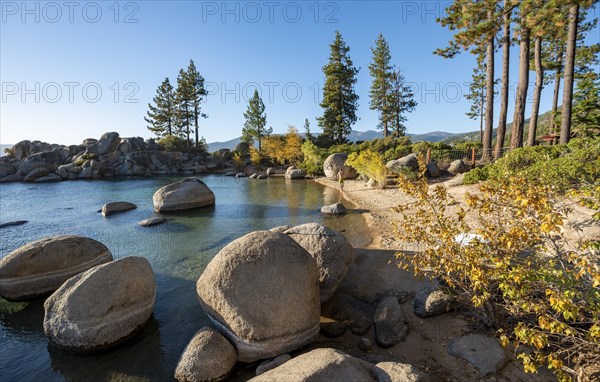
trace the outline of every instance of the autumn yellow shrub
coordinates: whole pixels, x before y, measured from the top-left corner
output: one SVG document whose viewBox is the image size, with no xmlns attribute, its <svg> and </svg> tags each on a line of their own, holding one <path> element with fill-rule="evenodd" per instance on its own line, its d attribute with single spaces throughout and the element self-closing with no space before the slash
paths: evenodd
<svg viewBox="0 0 600 382">
<path fill-rule="evenodd" d="M 403 218 L 397 227 L 397 235 L 403 242 L 419 244 L 423 251 L 414 255 L 398 253 L 402 266 L 418 275 L 439 279 L 454 293 L 477 312 L 484 323 L 497 330 L 500 341 L 504 346 L 512 343 L 527 372 L 535 372 L 541 365 L 552 369 L 560 381 L 567 381 L 577 374 L 585 373 L 585 365 L 600 364 L 600 268 L 598 242 L 590 241 L 567 246 L 562 229 L 570 210 L 556 187 L 528 181 L 521 177 L 508 177 L 497 181 L 481 184 L 478 194 L 466 195 L 466 206 L 462 207 L 447 192 L 443 186 L 429 187 L 424 178 L 416 182 L 400 178 L 400 186 L 409 197 L 408 202 L 396 208 Z M 600 210 L 600 187 L 573 192 L 571 196 L 587 206 Z M 473 234 L 474 240 L 466 244 L 457 239 L 465 234 Z"/>
<path fill-rule="evenodd" d="M 360 174 L 374 180 L 379 188 L 385 187 L 387 181 L 386 174 L 386 169 L 381 154 L 367 149 L 358 153 L 354 152 L 349 155 L 346 164 L 352 167 Z"/>
</svg>

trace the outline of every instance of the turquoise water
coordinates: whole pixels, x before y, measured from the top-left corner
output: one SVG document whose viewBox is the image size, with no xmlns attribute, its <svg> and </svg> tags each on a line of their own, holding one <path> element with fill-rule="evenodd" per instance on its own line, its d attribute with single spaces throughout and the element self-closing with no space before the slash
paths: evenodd
<svg viewBox="0 0 600 382">
<path fill-rule="evenodd" d="M 319 222 L 343 232 L 357 248 L 366 245 L 369 239 L 362 217 L 356 212 L 343 217 L 322 217 L 318 211 L 321 205 L 338 201 L 338 192 L 309 181 L 293 181 L 282 179 L 257 180 L 241 179 L 212 175 L 202 178 L 217 196 L 214 207 L 167 215 L 169 219 L 165 224 L 153 227 L 138 227 L 137 222 L 154 215 L 151 196 L 157 189 L 181 178 L 135 179 L 112 181 L 79 181 L 37 185 L 21 183 L 0 185 L 0 221 L 29 220 L 25 225 L 0 229 L 0 258 L 28 242 L 52 235 L 73 234 L 91 237 L 105 244 L 112 251 L 114 259 L 129 256 L 145 256 L 152 264 L 157 283 L 157 296 L 152 318 L 140 334 L 122 346 L 101 354 L 83 356 L 61 351 L 48 344 L 43 332 L 43 301 L 11 304 L 0 298 L 0 381 L 173 381 L 174 369 L 181 353 L 195 332 L 209 323 L 196 298 L 195 283 L 206 265 L 223 246 L 248 232 L 283 225 L 295 225 L 311 222 Z M 136 204 L 138 209 L 104 219 L 97 211 L 103 204 L 112 201 L 128 201 Z"/>
</svg>

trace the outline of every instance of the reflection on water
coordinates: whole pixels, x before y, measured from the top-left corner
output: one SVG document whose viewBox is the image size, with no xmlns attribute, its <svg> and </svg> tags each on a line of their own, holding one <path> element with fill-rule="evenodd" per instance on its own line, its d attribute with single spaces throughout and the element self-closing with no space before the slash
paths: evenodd
<svg viewBox="0 0 600 382">
<path fill-rule="evenodd" d="M 362 247 L 370 241 L 361 214 L 351 213 L 343 217 L 322 217 L 319 212 L 321 206 L 339 201 L 339 191 L 323 187 L 310 181 L 293 181 L 281 179 L 255 180 L 214 176 L 202 178 L 216 194 L 216 203 L 214 207 L 165 215 L 169 220 L 164 224 L 152 227 L 139 227 L 137 222 L 154 215 L 151 196 L 160 187 L 179 178 L 137 179 L 117 181 L 83 181 L 48 184 L 33 187 L 29 184 L 3 184 L 0 189 L 0 222 L 28 220 L 28 224 L 2 229 L 0 239 L 0 258 L 25 243 L 50 235 L 75 234 L 91 237 L 107 245 L 115 258 L 137 255 L 146 257 L 152 265 L 157 283 L 156 303 L 151 320 L 136 337 L 114 349 L 96 355 L 78 355 L 57 349 L 48 344 L 43 331 L 43 300 L 21 303 L 10 303 L 0 298 L 0 376 L 2 381 L 168 381 L 173 379 L 174 369 L 182 351 L 196 331 L 210 322 L 198 303 L 195 291 L 195 282 L 213 256 L 226 244 L 248 232 L 283 225 L 295 225 L 311 222 L 320 222 L 334 229 L 343 231 L 355 246 Z M 138 209 L 104 219 L 97 211 L 104 203 L 122 200 L 137 203 Z"/>
</svg>

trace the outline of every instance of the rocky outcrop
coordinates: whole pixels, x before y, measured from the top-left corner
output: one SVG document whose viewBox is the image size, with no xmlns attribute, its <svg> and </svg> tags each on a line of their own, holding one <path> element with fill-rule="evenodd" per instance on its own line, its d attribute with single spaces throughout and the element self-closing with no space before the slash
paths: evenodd
<svg viewBox="0 0 600 382">
<path fill-rule="evenodd" d="M 387 168 L 397 174 L 402 174 L 406 172 L 410 172 L 418 170 L 419 166 L 417 154 L 413 153 L 401 158 L 390 161 L 386 164 Z"/>
<path fill-rule="evenodd" d="M 122 201 L 118 202 L 113 202 L 103 205 L 102 210 L 102 216 L 107 217 L 115 214 L 124 212 L 132 210 L 138 207 L 134 204 L 129 202 Z"/>
<path fill-rule="evenodd" d="M 343 235 L 324 226 L 316 223 L 309 223 L 304 225 L 296 226 L 284 232 L 304 248 L 315 260 L 319 268 L 320 276 L 320 298 L 322 304 L 334 294 L 346 273 L 350 264 L 354 258 L 354 252 L 352 247 Z"/>
<path fill-rule="evenodd" d="M 445 313 L 451 310 L 454 301 L 452 297 L 436 287 L 431 286 L 427 286 L 419 289 L 415 295 L 413 302 L 413 306 L 414 314 L 422 318 L 431 317 Z"/>
<path fill-rule="evenodd" d="M 179 360 L 175 373 L 175 379 L 180 382 L 209 382 L 225 380 L 228 377 L 236 362 L 237 358 L 235 350 L 231 344 L 220 334 L 210 327 L 205 327 L 196 333 L 185 349 Z"/>
<path fill-rule="evenodd" d="M 507 363 L 508 359 L 504 351 L 496 339 L 477 334 L 470 334 L 451 340 L 448 345 L 448 353 L 453 356 L 465 359 L 479 370 L 481 376 L 497 372 Z"/>
<path fill-rule="evenodd" d="M 272 357 L 298 348 L 311 342 L 317 337 L 319 330 L 320 304 L 319 297 L 319 270 L 313 258 L 299 245 L 287 235 L 268 231 L 256 231 L 248 234 L 228 244 L 212 259 L 197 282 L 197 292 L 201 305 L 216 326 L 235 347 L 238 354 L 238 361 L 249 362 Z"/>
<path fill-rule="evenodd" d="M 345 206 L 341 203 L 334 203 L 334 204 L 323 206 L 320 210 L 322 214 L 331 215 L 343 215 L 347 213 L 347 210 Z"/>
<path fill-rule="evenodd" d="M 250 380 L 253 382 L 277 382 L 281 381 L 292 382 L 321 381 L 376 381 L 376 376 L 374 366 L 366 362 L 350 356 L 338 350 L 327 348 L 316 349 L 293 358 L 282 365 Z"/>
<path fill-rule="evenodd" d="M 451 174 L 456 175 L 468 172 L 470 170 L 470 166 L 460 159 L 459 159 L 452 162 L 451 163 L 447 171 L 451 173 Z"/>
<path fill-rule="evenodd" d="M 176 211 L 210 206 L 215 204 L 215 196 L 211 189 L 203 182 L 197 178 L 188 178 L 165 186 L 156 191 L 153 197 L 153 202 L 155 211 L 162 212 Z"/>
<path fill-rule="evenodd" d="M 37 179 L 48 175 L 51 172 L 46 168 L 42 167 L 33 170 L 26 175 L 24 179 L 24 182 L 33 182 Z"/>
<path fill-rule="evenodd" d="M 68 279 L 97 265 L 112 261 L 112 255 L 106 246 L 92 239 L 79 236 L 53 236 L 29 243 L 11 252 L 0 261 L 0 296 L 10 301 L 22 301 L 47 295 L 55 291 Z"/>
<path fill-rule="evenodd" d="M 325 160 L 323 164 L 323 170 L 326 177 L 332 180 L 337 180 L 339 171 L 341 170 L 342 174 L 345 179 L 355 179 L 358 175 L 355 169 L 345 164 L 348 157 L 348 155 L 344 153 L 335 153 L 328 156 Z"/>
<path fill-rule="evenodd" d="M 112 262 L 94 267 L 69 279 L 53 294 L 45 302 L 44 331 L 50 342 L 56 346 L 77 352 L 89 352 L 101 350 L 123 342 L 138 332 L 150 317 L 155 302 L 156 286 L 152 269 L 148 261 L 142 257 L 127 257 Z"/>
<path fill-rule="evenodd" d="M 118 132 L 107 132 L 102 135 L 96 144 L 96 154 L 102 155 L 113 152 L 119 149 L 120 139 Z"/>
<path fill-rule="evenodd" d="M 408 332 L 407 324 L 396 297 L 384 297 L 379 303 L 375 311 L 373 319 L 374 323 L 377 343 L 383 347 L 391 347 L 406 339 Z"/>
</svg>

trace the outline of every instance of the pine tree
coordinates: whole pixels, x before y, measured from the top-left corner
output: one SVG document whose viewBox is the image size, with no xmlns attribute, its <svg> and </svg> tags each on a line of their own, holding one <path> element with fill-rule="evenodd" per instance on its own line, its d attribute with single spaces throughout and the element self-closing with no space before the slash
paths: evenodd
<svg viewBox="0 0 600 382">
<path fill-rule="evenodd" d="M 162 137 L 166 135 L 173 135 L 173 130 L 175 123 L 176 116 L 175 103 L 175 97 L 173 88 L 168 78 L 166 78 L 157 89 L 156 95 L 153 99 L 154 105 L 148 104 L 149 111 L 148 109 L 147 116 L 143 118 L 149 125 L 146 127 L 158 137 Z"/>
<path fill-rule="evenodd" d="M 312 142 L 314 141 L 314 137 L 311 133 L 310 128 L 310 123 L 308 119 L 305 119 L 304 125 L 305 135 L 305 139 Z"/>
<path fill-rule="evenodd" d="M 470 110 L 466 114 L 471 119 L 479 119 L 480 123 L 480 142 L 483 142 L 483 128 L 485 104 L 484 102 L 486 94 L 485 79 L 485 65 L 483 61 L 483 56 L 479 56 L 477 62 L 477 66 L 473 69 L 472 80 L 469 86 L 469 93 L 464 97 L 471 102 Z"/>
<path fill-rule="evenodd" d="M 395 131 L 396 137 L 405 136 L 406 128 L 403 123 L 407 120 L 405 114 L 413 111 L 417 104 L 414 99 L 413 89 L 405 84 L 405 80 L 404 77 L 399 70 L 393 69 L 391 80 L 390 103 L 390 129 Z"/>
<path fill-rule="evenodd" d="M 340 144 L 345 142 L 345 137 L 351 132 L 352 126 L 357 120 L 356 112 L 358 107 L 358 96 L 354 90 L 354 86 L 357 80 L 356 76 L 359 70 L 354 67 L 352 61 L 349 56 L 349 48 L 343 40 L 339 31 L 336 31 L 334 42 L 330 46 L 331 50 L 329 60 L 327 64 L 322 68 L 325 78 L 325 83 L 323 89 L 323 99 L 320 105 L 324 111 L 322 116 L 318 118 L 319 125 L 323 130 L 323 134 Z"/>
<path fill-rule="evenodd" d="M 259 95 L 257 90 L 255 90 L 253 96 L 250 100 L 247 110 L 244 114 L 246 120 L 242 132 L 242 141 L 246 142 L 251 145 L 253 144 L 255 139 L 258 141 L 259 151 L 261 148 L 261 142 L 262 138 L 271 134 L 273 129 L 271 127 L 266 130 L 266 116 L 264 103 Z"/>
<path fill-rule="evenodd" d="M 584 74 L 577 82 L 576 89 L 573 97 L 574 101 L 573 112 L 573 126 L 582 136 L 596 136 L 600 135 L 600 75 L 593 70 Z"/>
<path fill-rule="evenodd" d="M 177 89 L 175 93 L 176 97 L 175 96 L 177 107 L 177 117 L 178 125 L 182 133 L 186 138 L 188 152 L 190 149 L 190 142 L 191 122 L 194 116 L 194 89 L 187 75 L 187 72 L 181 69 L 177 79 Z"/>
<path fill-rule="evenodd" d="M 379 34 L 378 38 L 375 43 L 375 48 L 371 48 L 373 57 L 372 62 L 369 66 L 370 74 L 372 78 L 372 82 L 370 90 L 370 101 L 369 105 L 371 110 L 377 110 L 379 119 L 379 128 L 382 128 L 384 137 L 388 136 L 389 132 L 388 128 L 392 117 L 390 100 L 391 84 L 393 73 L 393 68 L 390 63 L 391 57 L 389 46 L 382 34 Z"/>
<path fill-rule="evenodd" d="M 204 86 L 205 81 L 202 75 L 198 71 L 193 60 L 190 60 L 186 76 L 189 83 L 190 91 L 192 98 L 192 108 L 194 124 L 195 138 L 195 146 L 199 147 L 199 118 L 208 118 L 206 114 L 201 112 L 201 102 L 207 93 Z"/>
</svg>

